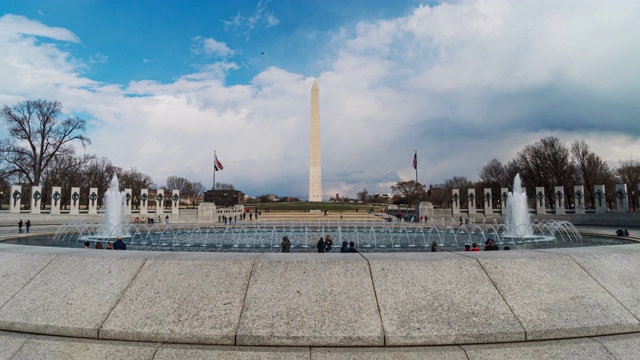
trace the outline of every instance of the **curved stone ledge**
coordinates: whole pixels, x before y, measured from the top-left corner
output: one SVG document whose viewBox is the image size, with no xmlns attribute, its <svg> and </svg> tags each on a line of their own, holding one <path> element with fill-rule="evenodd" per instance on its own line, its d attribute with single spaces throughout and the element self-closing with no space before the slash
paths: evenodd
<svg viewBox="0 0 640 360">
<path fill-rule="evenodd" d="M 0 330 L 83 338 L 170 343 L 249 346 L 338 347 L 461 345 L 524 342 L 570 338 L 582 338 L 640 332 L 640 278 L 634 275 L 640 271 L 640 244 L 537 251 L 518 251 L 442 253 L 291 254 L 201 253 L 119 251 L 50 248 L 0 244 Z"/>
</svg>

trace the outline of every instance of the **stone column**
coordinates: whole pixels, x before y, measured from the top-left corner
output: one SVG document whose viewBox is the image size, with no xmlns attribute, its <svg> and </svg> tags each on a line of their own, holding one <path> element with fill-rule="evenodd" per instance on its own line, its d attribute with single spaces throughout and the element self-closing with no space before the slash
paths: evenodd
<svg viewBox="0 0 640 360">
<path fill-rule="evenodd" d="M 492 214 L 493 214 L 492 205 L 492 198 L 491 189 L 489 188 L 484 188 L 484 194 L 483 198 L 484 204 L 484 212 L 485 216 Z"/>
<path fill-rule="evenodd" d="M 605 186 L 603 185 L 595 185 L 594 188 L 594 199 L 595 203 L 594 205 L 596 214 L 599 214 L 606 213 L 606 199 Z"/>
<path fill-rule="evenodd" d="M 31 214 L 40 214 L 41 212 L 42 191 L 40 186 L 32 186 L 31 193 L 31 205 L 30 210 Z"/>
<path fill-rule="evenodd" d="M 625 213 L 629 211 L 629 205 L 627 189 L 627 184 L 616 184 L 616 213 Z"/>
<path fill-rule="evenodd" d="M 148 215 L 148 202 L 149 198 L 148 193 L 148 189 L 141 189 L 140 202 L 140 209 L 139 214 L 142 215 Z"/>
<path fill-rule="evenodd" d="M 156 215 L 160 215 L 164 214 L 164 189 L 157 189 L 156 200 Z"/>
<path fill-rule="evenodd" d="M 96 215 L 97 213 L 98 199 L 98 189 L 96 188 L 90 188 L 89 195 L 88 210 L 88 214 L 91 215 Z"/>
<path fill-rule="evenodd" d="M 469 215 L 473 215 L 477 213 L 476 208 L 476 202 L 475 189 L 471 188 L 469 189 L 468 190 L 468 194 L 467 198 L 468 202 L 468 211 Z"/>
<path fill-rule="evenodd" d="M 536 214 L 540 215 L 546 213 L 546 211 L 545 206 L 546 208 L 545 199 L 545 191 L 544 187 L 536 187 Z"/>
<path fill-rule="evenodd" d="M 508 188 L 501 188 L 501 214 L 506 216 L 507 208 Z"/>
<path fill-rule="evenodd" d="M 580 186 L 574 186 L 575 211 L 575 214 L 585 214 L 585 199 L 584 188 L 581 184 Z"/>
<path fill-rule="evenodd" d="M 130 188 L 126 188 L 124 189 L 125 195 L 125 205 L 124 214 L 126 215 L 130 215 L 132 212 L 132 189 Z"/>
<path fill-rule="evenodd" d="M 21 199 L 22 194 L 21 193 L 22 190 L 21 185 L 12 185 L 11 188 L 10 199 L 9 197 L 10 205 L 10 213 L 20 213 Z"/>
<path fill-rule="evenodd" d="M 452 208 L 452 215 L 460 215 L 460 198 L 459 189 L 452 189 L 452 196 L 451 200 Z"/>
<path fill-rule="evenodd" d="M 179 214 L 180 196 L 179 190 L 175 189 L 173 190 L 172 191 L 172 200 L 171 204 L 172 204 L 171 210 L 171 214 L 173 215 L 177 215 Z"/>
<path fill-rule="evenodd" d="M 563 186 L 555 186 L 554 188 L 555 210 L 555 214 L 559 215 L 563 215 L 565 214 L 565 210 L 564 206 L 565 204 L 564 195 L 564 191 Z"/>
<path fill-rule="evenodd" d="M 79 210 L 80 202 L 79 204 L 80 196 L 80 188 L 78 187 L 72 187 L 71 189 L 70 204 L 70 215 L 77 215 L 79 214 Z"/>
<path fill-rule="evenodd" d="M 51 198 L 51 214 L 56 215 L 60 214 L 61 204 L 61 187 L 52 187 Z"/>
</svg>

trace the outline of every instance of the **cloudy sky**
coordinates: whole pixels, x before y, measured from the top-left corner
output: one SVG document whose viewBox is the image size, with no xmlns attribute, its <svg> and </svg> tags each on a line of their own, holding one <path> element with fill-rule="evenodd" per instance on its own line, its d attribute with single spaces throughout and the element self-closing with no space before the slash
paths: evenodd
<svg viewBox="0 0 640 360">
<path fill-rule="evenodd" d="M 508 162 L 523 146 L 553 134 L 569 142 L 579 138 L 586 140 L 596 152 L 610 162 L 640 157 L 640 2 L 636 0 L 461 0 L 457 1 L 379 0 L 297 0 L 187 1 L 7 0 L 0 3 L 0 105 L 13 105 L 26 99 L 60 100 L 67 115 L 80 116 L 89 122 L 88 135 L 93 143 L 85 151 L 110 158 L 116 166 L 147 172 L 160 187 L 171 174 L 211 185 L 214 149 L 225 168 L 216 174 L 216 182 L 229 182 L 250 195 L 271 194 L 298 196 L 308 194 L 310 91 L 314 79 L 320 86 L 323 193 L 353 196 L 360 190 L 388 193 L 393 183 L 416 178 L 411 159 L 417 149 L 419 182 L 433 185 L 458 174 L 475 180 L 481 167 L 493 158 Z M 8 136 L 3 127 L 0 136 Z"/>
</svg>

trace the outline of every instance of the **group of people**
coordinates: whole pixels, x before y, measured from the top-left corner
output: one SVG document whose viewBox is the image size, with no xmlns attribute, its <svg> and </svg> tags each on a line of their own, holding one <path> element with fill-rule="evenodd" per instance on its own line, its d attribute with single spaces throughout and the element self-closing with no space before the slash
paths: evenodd
<svg viewBox="0 0 640 360">
<path fill-rule="evenodd" d="M 631 235 L 627 229 L 623 229 L 619 228 L 616 232 L 616 235 L 619 236 L 623 237 Z"/>
<path fill-rule="evenodd" d="M 143 217 L 141 218 L 137 217 L 134 219 L 134 223 L 136 224 L 143 223 L 153 224 L 156 222 L 155 221 L 152 216 L 148 217 L 149 218 Z M 166 215 L 165 219 L 165 223 L 168 224 L 169 224 L 169 215 Z M 162 217 L 158 216 L 158 223 L 161 223 L 161 218 Z"/>
<path fill-rule="evenodd" d="M 21 218 L 18 223 L 18 225 L 19 233 L 23 233 L 23 226 L 27 227 L 26 228 L 26 233 L 29 233 L 30 228 L 31 224 L 30 220 L 27 220 L 25 224 Z"/>
<path fill-rule="evenodd" d="M 106 249 L 109 250 L 127 250 L 126 244 L 123 241 L 121 236 L 118 236 L 117 240 L 113 243 L 109 242 L 106 243 Z M 95 245 L 95 249 L 104 249 L 103 246 L 101 242 L 96 242 Z M 85 241 L 83 247 L 86 249 L 90 249 L 90 243 L 89 241 Z"/>
<path fill-rule="evenodd" d="M 484 251 L 495 251 L 500 250 L 500 248 L 491 237 L 485 241 L 485 244 Z M 477 243 L 473 243 L 472 245 L 465 245 L 465 251 L 479 252 L 480 250 Z M 506 246 L 505 245 L 504 250 L 510 250 L 510 246 Z"/>
<path fill-rule="evenodd" d="M 333 243 L 331 235 L 327 235 L 325 238 L 321 237 L 317 243 L 317 249 L 319 253 L 331 252 L 333 247 Z M 341 253 L 346 253 L 350 252 L 357 253 L 356 247 L 354 242 L 343 241 L 340 250 Z M 290 253 L 291 243 L 288 236 L 283 236 L 281 245 L 283 253 Z"/>
</svg>

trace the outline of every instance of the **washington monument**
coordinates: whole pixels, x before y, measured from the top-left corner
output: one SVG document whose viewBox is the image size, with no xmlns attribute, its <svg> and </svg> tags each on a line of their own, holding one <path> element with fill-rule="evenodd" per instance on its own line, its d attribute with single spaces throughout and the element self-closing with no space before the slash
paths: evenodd
<svg viewBox="0 0 640 360">
<path fill-rule="evenodd" d="M 314 80 L 311 90 L 311 114 L 310 137 L 310 160 L 309 164 L 310 168 L 309 177 L 309 195 L 308 200 L 311 202 L 319 202 L 323 201 L 322 194 L 321 167 L 321 154 L 320 131 L 320 109 L 319 90 L 317 82 Z"/>
</svg>

